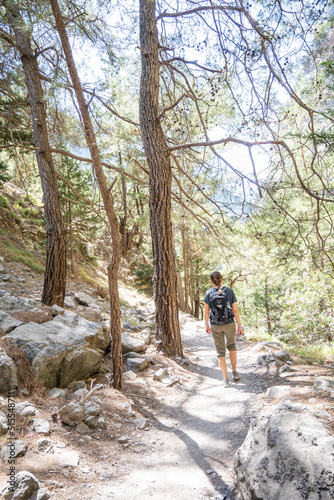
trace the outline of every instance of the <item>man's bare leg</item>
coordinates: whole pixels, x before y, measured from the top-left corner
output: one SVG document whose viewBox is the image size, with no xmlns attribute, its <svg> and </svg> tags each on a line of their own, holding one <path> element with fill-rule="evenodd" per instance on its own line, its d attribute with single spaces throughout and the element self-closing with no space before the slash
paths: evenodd
<svg viewBox="0 0 334 500">
<path fill-rule="evenodd" d="M 221 356 L 219 358 L 218 356 L 219 364 L 219 365 L 224 377 L 224 379 L 226 379 L 228 378 L 227 371 L 226 358 Z"/>
</svg>

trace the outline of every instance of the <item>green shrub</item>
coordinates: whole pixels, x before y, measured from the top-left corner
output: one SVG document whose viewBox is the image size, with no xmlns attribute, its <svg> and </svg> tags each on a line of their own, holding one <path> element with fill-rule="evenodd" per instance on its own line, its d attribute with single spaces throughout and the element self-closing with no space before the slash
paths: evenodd
<svg viewBox="0 0 334 500">
<path fill-rule="evenodd" d="M 25 200 L 32 205 L 37 205 L 37 200 L 30 195 L 28 193 L 25 197 Z"/>
<path fill-rule="evenodd" d="M 9 214 L 17 224 L 21 224 L 22 223 L 22 219 L 12 210 L 11 211 L 10 209 Z"/>
<path fill-rule="evenodd" d="M 5 207 L 3 208 L 7 208 L 9 205 L 8 199 L 4 196 L 0 194 L 0 206 Z"/>
<path fill-rule="evenodd" d="M 24 208 L 26 207 L 26 204 L 24 200 L 23 199 L 19 199 L 16 203 L 19 207 Z"/>
</svg>

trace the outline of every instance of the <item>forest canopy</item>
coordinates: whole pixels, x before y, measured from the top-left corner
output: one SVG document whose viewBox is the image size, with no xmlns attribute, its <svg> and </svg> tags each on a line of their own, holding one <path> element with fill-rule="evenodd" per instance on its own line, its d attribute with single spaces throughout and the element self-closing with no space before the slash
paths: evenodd
<svg viewBox="0 0 334 500">
<path fill-rule="evenodd" d="M 109 241 L 112 249 L 109 286 L 115 282 L 121 261 L 128 263 L 138 287 L 155 294 L 157 331 L 164 353 L 181 353 L 177 315 L 178 308 L 203 318 L 203 299 L 211 271 L 218 269 L 224 275 L 224 283 L 235 290 L 243 323 L 250 331 L 265 331 L 298 346 L 331 344 L 334 332 L 334 302 L 332 286 L 334 269 L 333 208 L 334 197 L 333 134 L 333 26 L 334 18 L 333 3 L 325 1 L 288 1 L 132 0 L 126 2 L 95 0 L 24 1 L 0 0 L 0 182 L 6 177 L 44 203 L 48 238 L 47 253 L 57 252 L 53 243 L 64 238 L 64 251 L 72 273 L 76 272 L 75 252 L 79 252 L 83 242 Z M 53 273 L 44 289 L 45 300 L 52 295 Z M 116 287 L 110 295 L 115 312 L 119 306 Z M 49 301 L 61 300 L 63 289 L 58 289 Z M 64 269 L 59 264 L 59 281 L 65 282 Z M 58 273 L 56 258 L 52 268 Z"/>
</svg>

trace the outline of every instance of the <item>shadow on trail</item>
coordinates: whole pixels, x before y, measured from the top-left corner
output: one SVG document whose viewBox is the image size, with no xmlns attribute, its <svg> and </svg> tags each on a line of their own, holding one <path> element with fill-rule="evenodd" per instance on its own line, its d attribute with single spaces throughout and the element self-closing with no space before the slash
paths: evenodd
<svg viewBox="0 0 334 500">
<path fill-rule="evenodd" d="M 219 494 L 227 496 L 228 495 L 231 500 L 236 499 L 234 488 L 231 489 L 226 482 L 222 479 L 217 471 L 216 472 L 208 459 L 213 460 L 224 466 L 227 470 L 228 466 L 224 462 L 208 455 L 203 451 L 196 441 L 185 432 L 174 426 L 169 426 L 162 423 L 159 419 L 146 409 L 141 408 L 140 394 L 138 398 L 132 394 L 132 399 L 145 417 L 150 419 L 151 423 L 158 429 L 168 433 L 172 433 L 176 436 L 185 444 L 190 455 L 196 464 L 205 474 L 217 492 Z M 203 424 L 206 424 L 209 428 L 214 423 L 205 421 L 199 418 L 193 417 L 189 419 L 189 415 L 187 413 L 181 410 L 182 414 L 179 418 L 173 414 L 173 419 L 177 419 L 181 422 L 184 422 L 188 415 L 187 424 L 194 429 L 202 429 Z M 162 405 L 165 411 L 158 410 L 163 415 L 168 415 L 167 410 L 171 408 L 166 405 Z M 157 410 L 153 402 L 151 410 Z M 190 425 L 190 423 L 196 421 L 198 425 Z M 213 425 L 221 426 L 221 422 Z M 206 473 L 210 470 L 210 474 Z"/>
</svg>

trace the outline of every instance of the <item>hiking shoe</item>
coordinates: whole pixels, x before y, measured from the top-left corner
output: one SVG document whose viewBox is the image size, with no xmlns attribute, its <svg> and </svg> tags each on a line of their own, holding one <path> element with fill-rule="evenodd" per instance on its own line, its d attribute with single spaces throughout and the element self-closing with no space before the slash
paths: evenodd
<svg viewBox="0 0 334 500">
<path fill-rule="evenodd" d="M 239 381 L 240 379 L 240 377 L 237 371 L 233 371 L 232 374 L 233 380 L 235 381 Z"/>
<path fill-rule="evenodd" d="M 229 379 L 224 379 L 223 382 L 223 387 L 228 388 L 226 387 L 230 387 Z"/>
</svg>

